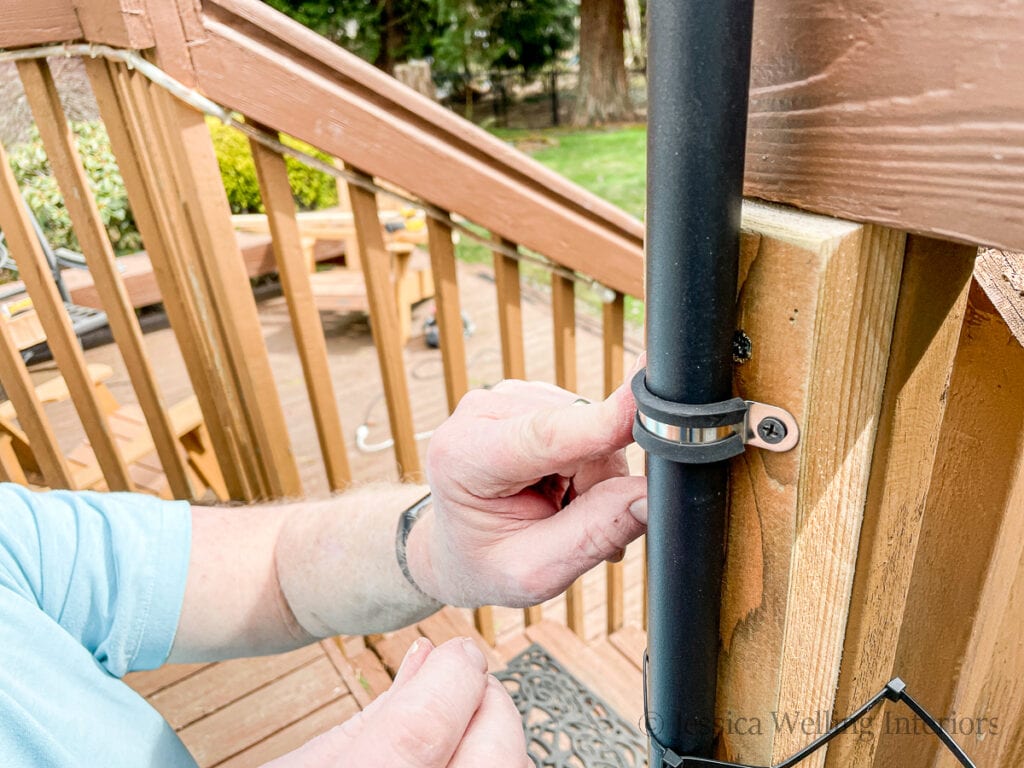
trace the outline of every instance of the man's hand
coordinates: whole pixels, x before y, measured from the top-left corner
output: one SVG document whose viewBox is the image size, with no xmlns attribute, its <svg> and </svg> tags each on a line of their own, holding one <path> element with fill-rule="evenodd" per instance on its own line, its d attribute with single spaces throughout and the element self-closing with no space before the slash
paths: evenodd
<svg viewBox="0 0 1024 768">
<path fill-rule="evenodd" d="M 435 433 L 428 448 L 427 471 L 433 494 L 433 510 L 411 531 L 408 551 L 410 571 L 425 593 L 450 604 L 466 606 L 493 604 L 524 608 L 559 594 L 591 567 L 620 555 L 625 546 L 644 531 L 646 523 L 646 478 L 629 476 L 623 450 L 630 442 L 635 405 L 627 383 L 602 403 L 579 404 L 577 395 L 547 384 L 505 381 L 488 391 L 478 390 L 467 393 L 452 416 Z"/>
<path fill-rule="evenodd" d="M 434 649 L 428 640 L 420 639 L 411 647 L 390 689 L 357 715 L 295 751 L 268 764 L 264 768 L 343 768 L 347 766 L 366 768 L 477 768 L 488 765 L 516 768 L 533 767 L 527 756 L 520 715 L 502 685 L 487 673 L 484 657 L 470 640 L 454 639 Z"/>
</svg>

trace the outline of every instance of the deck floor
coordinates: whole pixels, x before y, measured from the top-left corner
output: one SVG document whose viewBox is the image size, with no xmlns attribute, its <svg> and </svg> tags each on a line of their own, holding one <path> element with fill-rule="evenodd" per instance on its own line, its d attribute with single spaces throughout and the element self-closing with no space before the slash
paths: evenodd
<svg viewBox="0 0 1024 768">
<path fill-rule="evenodd" d="M 642 717 L 642 675 L 643 633 L 630 626 L 597 643 L 585 644 L 562 624 L 547 619 L 492 650 L 473 629 L 468 612 L 447 608 L 431 618 L 387 636 L 330 639 L 287 654 L 202 665 L 167 666 L 156 671 L 130 674 L 126 680 L 167 718 L 201 766 L 255 767 L 290 751 L 352 716 L 386 690 L 409 645 L 423 635 L 436 644 L 457 636 L 472 636 L 487 657 L 494 673 L 533 641 L 539 644 L 584 684 L 607 701 L 627 722 L 640 724 Z"/>
<path fill-rule="evenodd" d="M 281 656 L 165 668 L 131 676 L 130 683 L 167 717 L 203 766 L 255 766 L 291 749 L 350 716 L 388 686 L 391 675 L 411 641 L 421 633 L 438 643 L 454 635 L 475 635 L 468 612 L 449 609 L 417 626 L 368 642 L 358 637 L 324 642 Z M 642 578 L 641 547 L 634 543 L 625 558 L 625 628 L 609 638 L 605 636 L 605 575 L 600 567 L 584 577 L 586 645 L 564 627 L 564 597 L 544 605 L 545 622 L 525 629 L 521 610 L 495 609 L 498 648 L 489 650 L 495 669 L 534 641 L 542 645 L 572 673 L 611 703 L 629 722 L 638 722 L 641 703 L 640 659 L 644 645 L 640 624 Z M 392 451 L 360 452 L 355 445 L 355 427 L 367 423 L 372 444 L 388 438 L 387 417 L 375 351 L 366 316 L 322 314 L 333 380 L 339 399 L 353 474 L 358 483 L 397 479 Z M 304 485 L 308 495 L 324 495 L 327 487 L 284 298 L 273 295 L 260 301 L 259 314 Z M 466 345 L 471 387 L 485 386 L 501 380 L 501 362 L 493 274 L 487 265 L 458 265 L 463 308 L 476 326 Z M 414 310 L 413 336 L 404 350 L 416 430 L 429 431 L 447 416 L 440 351 L 428 348 L 419 332 L 431 306 L 429 301 Z M 549 292 L 523 284 L 523 315 L 528 377 L 553 382 L 553 340 Z M 172 330 L 159 327 L 144 336 L 167 402 L 174 403 L 192 392 Z M 593 399 L 602 395 L 600 318 L 578 303 L 577 336 L 580 394 Z M 86 351 L 87 361 L 109 364 L 115 372 L 108 385 L 121 403 L 135 400 L 118 348 L 111 344 Z M 68 403 L 50 410 L 62 446 L 69 450 L 82 439 L 81 425 Z M 627 358 L 640 352 L 640 339 L 636 329 L 627 329 Z M 52 363 L 34 366 L 33 377 L 40 381 L 55 374 Z"/>
</svg>

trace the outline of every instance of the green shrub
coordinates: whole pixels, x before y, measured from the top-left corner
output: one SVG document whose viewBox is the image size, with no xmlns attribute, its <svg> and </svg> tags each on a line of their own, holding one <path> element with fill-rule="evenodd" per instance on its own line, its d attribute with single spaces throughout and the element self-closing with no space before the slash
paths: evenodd
<svg viewBox="0 0 1024 768">
<path fill-rule="evenodd" d="M 116 253 L 123 254 L 140 250 L 143 246 L 105 128 L 100 121 L 74 122 L 72 127 L 98 208 Z M 53 176 L 37 130 L 34 126 L 29 140 L 11 148 L 10 160 L 15 176 L 27 202 L 35 214 L 52 246 L 79 249 L 57 182 Z M 232 212 L 263 212 L 255 170 L 247 139 L 240 132 L 212 119 L 208 121 Z M 337 189 L 334 177 L 312 169 L 293 159 L 285 157 L 289 178 L 297 205 L 305 211 L 337 205 Z M 311 146 L 287 137 L 284 143 L 308 153 L 315 152 Z M 322 153 L 314 153 L 329 163 L 330 158 Z"/>
<path fill-rule="evenodd" d="M 122 178 L 116 164 L 105 129 L 100 122 L 78 122 L 71 126 L 76 137 L 91 188 L 104 225 L 117 253 L 127 253 L 141 249 L 141 241 L 126 195 Z M 27 202 L 35 214 L 51 244 L 55 247 L 79 248 L 57 183 L 51 172 L 37 129 L 33 126 L 29 141 L 12 147 L 10 161 L 16 178 Z"/>
<path fill-rule="evenodd" d="M 248 139 L 241 133 L 210 117 L 208 121 L 230 206 L 233 213 L 264 212 Z M 335 177 L 310 168 L 297 160 L 286 156 L 285 160 L 293 196 L 300 209 L 312 210 L 335 206 L 338 201 Z M 298 140 L 285 136 L 283 143 L 298 150 L 313 155 L 326 162 L 332 162 L 329 156 Z"/>
</svg>

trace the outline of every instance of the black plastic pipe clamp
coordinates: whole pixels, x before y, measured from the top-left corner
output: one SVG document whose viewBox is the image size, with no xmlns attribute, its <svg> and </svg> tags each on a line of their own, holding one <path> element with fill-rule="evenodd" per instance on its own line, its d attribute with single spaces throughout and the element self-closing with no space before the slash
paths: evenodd
<svg viewBox="0 0 1024 768">
<path fill-rule="evenodd" d="M 637 406 L 637 413 L 633 428 L 633 438 L 647 452 L 674 462 L 686 464 L 706 464 L 726 460 L 743 453 L 747 444 L 773 451 L 788 451 L 797 444 L 799 431 L 794 418 L 783 409 L 735 397 L 725 401 L 701 405 L 677 403 L 658 397 L 647 387 L 646 368 L 634 375 L 631 386 Z"/>
</svg>

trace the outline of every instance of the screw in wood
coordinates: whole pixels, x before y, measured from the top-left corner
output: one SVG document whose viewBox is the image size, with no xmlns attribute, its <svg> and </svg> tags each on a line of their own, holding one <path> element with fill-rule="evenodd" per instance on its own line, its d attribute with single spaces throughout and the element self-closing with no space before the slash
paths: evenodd
<svg viewBox="0 0 1024 768">
<path fill-rule="evenodd" d="M 774 417 L 766 417 L 759 422 L 757 426 L 757 432 L 759 436 L 765 443 L 772 444 L 777 444 L 781 442 L 786 438 L 788 431 L 785 424 L 779 419 Z"/>
</svg>

